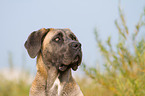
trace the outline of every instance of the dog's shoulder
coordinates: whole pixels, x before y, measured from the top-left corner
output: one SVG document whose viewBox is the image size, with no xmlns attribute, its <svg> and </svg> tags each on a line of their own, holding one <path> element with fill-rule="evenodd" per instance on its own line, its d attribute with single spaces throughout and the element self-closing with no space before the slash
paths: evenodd
<svg viewBox="0 0 145 96">
<path fill-rule="evenodd" d="M 64 85 L 63 88 L 61 96 L 83 96 L 82 92 L 81 92 L 80 88 L 76 82 L 73 78 L 74 77 L 70 78 L 69 82 Z"/>
</svg>

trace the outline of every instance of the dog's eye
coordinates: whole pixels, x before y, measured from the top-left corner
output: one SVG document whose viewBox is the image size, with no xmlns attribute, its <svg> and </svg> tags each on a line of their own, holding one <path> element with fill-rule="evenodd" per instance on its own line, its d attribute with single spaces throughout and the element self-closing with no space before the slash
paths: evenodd
<svg viewBox="0 0 145 96">
<path fill-rule="evenodd" d="M 64 41 L 63 38 L 62 33 L 60 33 L 56 35 L 53 40 L 54 41 L 58 43 L 60 42 L 60 43 Z"/>
<path fill-rule="evenodd" d="M 58 37 L 57 36 L 54 40 L 57 42 L 59 42 L 61 39 Z"/>
</svg>

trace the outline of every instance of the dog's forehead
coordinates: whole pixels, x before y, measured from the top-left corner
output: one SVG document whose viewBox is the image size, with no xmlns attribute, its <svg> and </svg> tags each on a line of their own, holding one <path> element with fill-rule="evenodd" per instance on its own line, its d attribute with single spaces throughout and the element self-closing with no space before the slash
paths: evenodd
<svg viewBox="0 0 145 96">
<path fill-rule="evenodd" d="M 64 29 L 53 29 L 48 32 L 44 40 L 44 41 L 48 41 L 47 42 L 51 40 L 54 36 L 61 32 L 64 36 L 66 36 L 70 34 L 73 34 L 75 36 L 74 34 L 70 29 L 66 28 Z"/>
<path fill-rule="evenodd" d="M 64 29 L 54 29 L 49 32 L 48 32 L 47 36 L 48 34 L 49 38 L 51 38 L 59 33 L 61 33 L 65 36 L 70 35 L 68 34 L 73 34 L 74 36 L 74 34 L 70 29 L 66 28 Z"/>
<path fill-rule="evenodd" d="M 61 32 L 65 34 L 63 35 L 69 34 L 73 34 L 73 33 L 70 29 L 66 28 L 64 29 L 54 29 L 53 32 L 57 34 L 57 33 Z"/>
</svg>

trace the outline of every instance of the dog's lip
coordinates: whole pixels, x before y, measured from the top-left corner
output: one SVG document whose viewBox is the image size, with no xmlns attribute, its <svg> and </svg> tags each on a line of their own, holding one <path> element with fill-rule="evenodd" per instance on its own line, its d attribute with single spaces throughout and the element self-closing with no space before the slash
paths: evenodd
<svg viewBox="0 0 145 96">
<path fill-rule="evenodd" d="M 60 72 L 61 71 L 65 71 L 67 69 L 68 65 L 61 64 L 59 67 Z"/>
<path fill-rule="evenodd" d="M 71 63 L 71 68 L 75 71 L 76 71 L 79 65 L 78 65 L 81 59 L 80 59 L 79 55 L 77 55 L 74 60 L 72 64 Z"/>
<path fill-rule="evenodd" d="M 61 71 L 65 71 L 67 68 L 71 68 L 75 71 L 76 71 L 79 65 L 78 65 L 81 59 L 80 58 L 78 54 L 73 61 L 74 62 L 70 62 L 72 63 L 68 65 L 69 64 L 65 65 L 67 64 L 61 64 L 59 67 L 60 72 Z"/>
<path fill-rule="evenodd" d="M 75 63 L 79 61 L 79 56 L 77 55 L 73 61 L 72 63 Z"/>
</svg>

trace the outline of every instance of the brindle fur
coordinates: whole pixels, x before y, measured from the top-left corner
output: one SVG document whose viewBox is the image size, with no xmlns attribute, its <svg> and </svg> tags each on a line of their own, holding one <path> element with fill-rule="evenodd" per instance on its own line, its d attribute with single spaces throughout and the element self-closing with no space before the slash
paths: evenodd
<svg viewBox="0 0 145 96">
<path fill-rule="evenodd" d="M 30 96 L 83 96 L 83 95 L 79 87 L 73 78 L 71 72 L 71 68 L 74 70 L 76 70 L 79 65 L 80 65 L 82 56 L 81 48 L 76 49 L 79 51 L 74 50 L 70 47 L 76 47 L 76 45 L 72 45 L 73 43 L 78 44 L 79 42 L 75 35 L 68 29 L 47 29 L 43 28 L 41 29 L 30 34 L 30 35 L 25 43 L 25 47 L 27 50 L 31 58 L 35 58 L 37 55 L 37 71 L 35 79 L 32 84 L 30 91 Z M 61 64 L 64 64 L 68 66 L 67 69 L 63 70 L 59 70 Z M 71 63 L 75 60 L 75 56 L 77 55 L 80 57 L 77 63 Z M 59 37 L 60 34 L 60 38 L 58 39 L 63 39 L 62 41 L 58 42 L 55 41 L 55 38 Z M 80 44 L 79 47 L 81 47 Z"/>
</svg>

